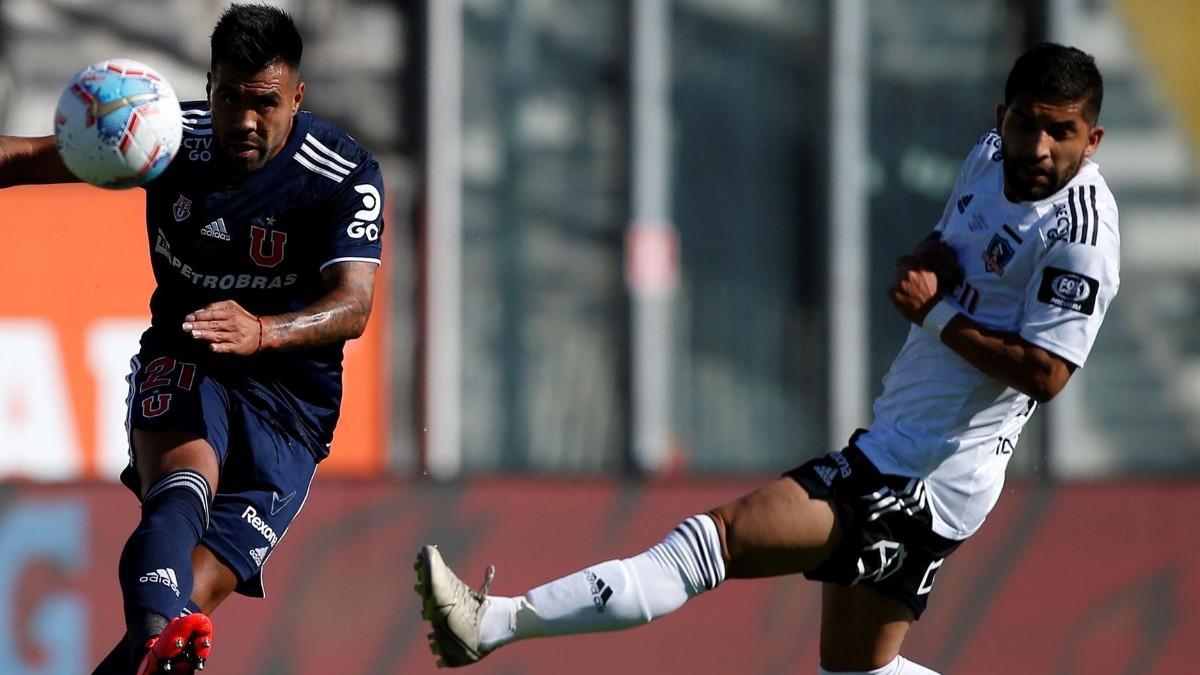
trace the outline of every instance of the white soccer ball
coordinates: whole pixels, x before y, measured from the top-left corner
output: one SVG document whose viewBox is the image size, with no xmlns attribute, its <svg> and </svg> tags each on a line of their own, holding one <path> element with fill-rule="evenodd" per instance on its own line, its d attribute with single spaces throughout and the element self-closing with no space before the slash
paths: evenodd
<svg viewBox="0 0 1200 675">
<path fill-rule="evenodd" d="M 105 188 L 123 189 L 147 183 L 163 172 L 180 147 L 182 130 L 181 111 L 177 96 L 167 81 L 153 68 L 134 60 L 121 58 L 103 61 L 90 65 L 74 76 L 61 95 L 57 107 L 54 126 L 57 148 L 68 169 L 81 180 Z"/>
</svg>

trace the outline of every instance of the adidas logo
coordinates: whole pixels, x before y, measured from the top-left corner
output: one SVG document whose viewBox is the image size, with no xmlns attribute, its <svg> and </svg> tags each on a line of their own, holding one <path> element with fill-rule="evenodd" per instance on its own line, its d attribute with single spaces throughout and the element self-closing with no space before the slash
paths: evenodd
<svg viewBox="0 0 1200 675">
<path fill-rule="evenodd" d="M 263 564 L 267 555 L 268 547 L 264 546 L 265 547 L 256 548 L 249 551 L 249 554 L 257 566 L 261 567 Z"/>
<path fill-rule="evenodd" d="M 815 470 L 818 476 L 826 486 L 830 486 L 836 477 L 837 477 L 838 471 L 832 467 L 824 465 L 816 465 Z"/>
<path fill-rule="evenodd" d="M 171 589 L 177 597 L 181 597 L 175 572 L 172 568 L 160 568 L 146 573 L 139 578 L 139 583 L 152 583 L 161 584 Z"/>
<path fill-rule="evenodd" d="M 211 222 L 200 231 L 200 235 L 223 241 L 231 241 L 231 237 L 228 233 L 223 218 L 219 218 Z"/>
<path fill-rule="evenodd" d="M 609 600 L 613 594 L 613 590 L 601 579 L 590 570 L 585 570 L 584 575 L 588 582 L 593 598 L 593 602 L 597 612 L 603 612 Z"/>
<path fill-rule="evenodd" d="M 968 194 L 959 199 L 957 203 L 957 208 L 962 215 L 973 199 L 973 194 Z"/>
</svg>

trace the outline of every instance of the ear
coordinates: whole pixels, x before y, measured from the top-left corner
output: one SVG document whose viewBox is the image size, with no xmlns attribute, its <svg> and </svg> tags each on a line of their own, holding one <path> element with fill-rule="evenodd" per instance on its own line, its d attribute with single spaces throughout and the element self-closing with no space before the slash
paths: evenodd
<svg viewBox="0 0 1200 675">
<path fill-rule="evenodd" d="M 301 80 L 297 85 L 295 94 L 293 98 L 292 113 L 293 116 L 297 114 L 301 106 L 305 89 L 305 83 Z"/>
<path fill-rule="evenodd" d="M 1088 136 L 1088 142 L 1084 152 L 1084 157 L 1090 157 L 1097 151 L 1106 130 L 1101 125 L 1096 125 L 1090 129 Z"/>
<path fill-rule="evenodd" d="M 1006 112 L 1006 106 L 1003 104 L 998 104 L 996 111 L 996 122 L 995 126 L 997 133 L 1001 132 L 1003 124 L 1004 116 Z"/>
<path fill-rule="evenodd" d="M 211 106 L 212 80 L 212 73 L 208 72 L 206 75 L 206 96 Z"/>
</svg>

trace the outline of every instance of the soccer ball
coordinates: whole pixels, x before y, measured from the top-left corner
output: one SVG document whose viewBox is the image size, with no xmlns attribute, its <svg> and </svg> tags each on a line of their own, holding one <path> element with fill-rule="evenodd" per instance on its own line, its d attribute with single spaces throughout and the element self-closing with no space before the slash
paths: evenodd
<svg viewBox="0 0 1200 675">
<path fill-rule="evenodd" d="M 179 149 L 182 131 L 181 109 L 177 98 L 168 82 L 155 69 L 130 59 L 111 59 L 90 65 L 74 76 L 59 98 L 54 123 L 57 149 L 68 169 L 81 180 L 105 188 L 123 189 L 147 183 L 163 172 Z"/>
</svg>

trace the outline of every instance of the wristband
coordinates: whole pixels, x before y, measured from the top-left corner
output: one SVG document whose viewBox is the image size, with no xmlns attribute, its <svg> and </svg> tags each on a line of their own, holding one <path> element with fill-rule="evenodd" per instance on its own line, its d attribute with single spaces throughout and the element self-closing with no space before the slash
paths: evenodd
<svg viewBox="0 0 1200 675">
<path fill-rule="evenodd" d="M 940 335 L 950 321 L 958 314 L 958 310 L 942 298 L 932 307 L 925 317 L 921 325 L 922 328 L 934 336 L 940 338 Z"/>
<path fill-rule="evenodd" d="M 261 317 L 256 317 L 259 329 L 258 334 L 258 343 L 255 349 L 251 354 L 257 354 L 261 350 L 263 339 L 263 327 Z"/>
</svg>

